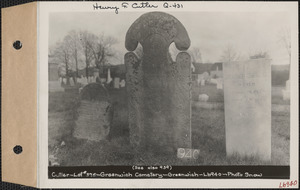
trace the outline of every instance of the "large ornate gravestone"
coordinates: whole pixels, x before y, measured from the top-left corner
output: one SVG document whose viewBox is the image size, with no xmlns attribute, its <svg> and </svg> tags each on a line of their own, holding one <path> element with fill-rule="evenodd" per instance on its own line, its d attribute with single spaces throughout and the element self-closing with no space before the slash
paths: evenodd
<svg viewBox="0 0 300 190">
<path fill-rule="evenodd" d="M 225 114 L 226 136 L 226 151 L 228 156 L 235 155 L 253 157 L 251 156 L 257 157 L 263 160 L 271 160 L 271 71 L 270 60 L 266 59 L 254 59 L 248 61 L 224 63 L 223 69 L 224 85 Z"/>
<path fill-rule="evenodd" d="M 173 62 L 169 54 L 169 46 L 173 41 L 179 50 L 183 51 L 188 49 L 190 45 L 190 40 L 186 30 L 182 24 L 174 17 L 168 14 L 160 12 L 145 13 L 134 22 L 127 32 L 125 46 L 129 52 L 125 55 L 126 73 L 126 86 L 128 95 L 130 139 L 131 143 L 138 149 L 140 148 L 160 152 L 176 151 L 177 148 L 191 148 L 191 106 L 190 102 L 191 94 L 191 62 L 190 55 L 185 52 L 181 52 L 177 55 L 176 62 Z M 133 51 L 137 48 L 139 42 L 143 48 L 143 56 L 140 61 Z"/>
</svg>

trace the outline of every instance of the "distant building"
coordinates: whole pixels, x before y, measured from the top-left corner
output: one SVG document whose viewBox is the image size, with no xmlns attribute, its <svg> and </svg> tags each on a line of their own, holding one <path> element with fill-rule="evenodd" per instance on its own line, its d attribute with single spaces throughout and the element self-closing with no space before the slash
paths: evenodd
<svg viewBox="0 0 300 190">
<path fill-rule="evenodd" d="M 218 63 L 215 63 L 211 66 L 210 73 L 211 78 L 223 78 L 223 66 L 221 65 L 224 65 L 220 62 L 216 62 Z"/>
<path fill-rule="evenodd" d="M 192 71 L 192 80 L 194 81 L 198 80 L 198 78 L 202 76 L 203 73 L 207 72 L 208 74 L 210 73 L 210 69 L 213 64 L 209 63 L 192 63 L 192 67 L 191 65 Z"/>
</svg>

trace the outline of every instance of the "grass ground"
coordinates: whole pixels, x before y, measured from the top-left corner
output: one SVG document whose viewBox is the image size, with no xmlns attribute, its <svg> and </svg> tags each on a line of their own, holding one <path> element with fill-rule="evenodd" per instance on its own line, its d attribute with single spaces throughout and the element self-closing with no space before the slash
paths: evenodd
<svg viewBox="0 0 300 190">
<path fill-rule="evenodd" d="M 110 93 L 115 107 L 123 110 L 121 116 L 118 116 L 120 122 L 114 122 L 112 127 L 113 135 L 110 139 L 98 142 L 94 142 L 86 140 L 79 140 L 73 137 L 72 134 L 75 123 L 76 116 L 75 112 L 78 99 L 78 94 L 73 93 L 57 92 L 49 94 L 49 154 L 53 156 L 56 162 L 63 166 L 109 165 L 160 165 L 164 164 L 173 165 L 256 165 L 264 164 L 277 165 L 285 165 L 289 164 L 290 125 L 289 122 L 289 112 L 272 112 L 272 158 L 270 163 L 260 161 L 258 158 L 254 157 L 243 158 L 237 155 L 230 158 L 226 158 L 225 141 L 225 128 L 224 113 L 223 109 L 206 109 L 193 107 L 192 112 L 192 143 L 193 148 L 200 149 L 201 153 L 199 159 L 192 161 L 183 161 L 176 158 L 176 153 L 172 156 L 162 156 L 154 155 L 148 152 L 139 152 L 137 156 L 130 145 L 128 137 L 128 130 L 126 127 L 126 96 L 125 89 L 110 89 Z M 223 99 L 222 91 L 218 90 L 213 86 L 207 86 L 206 93 L 214 94 L 210 100 L 218 102 Z M 280 101 L 275 102 L 280 104 Z"/>
</svg>

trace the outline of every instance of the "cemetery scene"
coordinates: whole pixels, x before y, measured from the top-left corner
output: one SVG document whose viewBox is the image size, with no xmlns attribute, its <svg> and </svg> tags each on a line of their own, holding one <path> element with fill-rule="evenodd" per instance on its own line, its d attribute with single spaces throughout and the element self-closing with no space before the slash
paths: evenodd
<svg viewBox="0 0 300 190">
<path fill-rule="evenodd" d="M 272 51 L 263 48 L 243 54 L 238 52 L 234 46 L 225 41 L 218 54 L 214 49 L 206 50 L 212 42 L 197 46 L 198 39 L 211 38 L 194 31 L 190 26 L 189 16 L 171 14 L 163 12 L 149 12 L 137 15 L 129 21 L 127 21 L 121 36 L 110 36 L 99 28 L 86 30 L 77 29 L 74 25 L 58 38 L 57 21 L 61 17 L 89 18 L 89 14 L 76 17 L 76 13 L 58 13 L 50 18 L 49 40 L 56 39 L 49 47 L 48 62 L 49 97 L 48 112 L 48 142 L 49 166 L 90 166 L 113 165 L 289 165 L 290 153 L 290 44 L 290 36 L 286 35 L 286 30 L 279 30 L 279 39 L 274 34 L 276 54 L 283 53 L 280 58 L 275 57 Z M 236 16 L 226 15 L 229 25 Z M 274 24 L 267 27 L 277 27 L 279 21 L 274 17 Z M 218 26 L 211 31 L 220 32 Z M 214 18 L 209 13 L 206 18 Z M 253 15 L 244 16 L 250 19 Z M 255 33 L 250 36 L 256 39 Z M 245 22 L 240 25 L 246 27 Z M 242 43 L 243 47 L 249 44 Z M 210 61 L 213 57 L 216 61 Z"/>
</svg>

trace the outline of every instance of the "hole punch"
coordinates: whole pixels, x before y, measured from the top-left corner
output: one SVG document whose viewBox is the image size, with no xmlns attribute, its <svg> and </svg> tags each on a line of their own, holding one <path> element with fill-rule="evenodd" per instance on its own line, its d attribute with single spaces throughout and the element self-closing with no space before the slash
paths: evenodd
<svg viewBox="0 0 300 190">
<path fill-rule="evenodd" d="M 23 146 L 17 145 L 13 148 L 13 150 L 15 154 L 19 154 L 22 153 L 23 150 L 22 147 Z"/>
<path fill-rule="evenodd" d="M 22 48 L 22 44 L 21 41 L 18 40 L 13 43 L 13 47 L 17 50 L 21 49 Z"/>
</svg>

